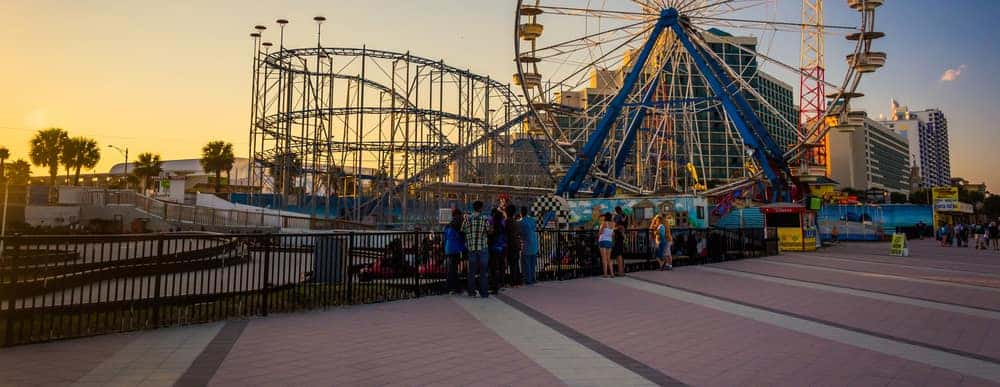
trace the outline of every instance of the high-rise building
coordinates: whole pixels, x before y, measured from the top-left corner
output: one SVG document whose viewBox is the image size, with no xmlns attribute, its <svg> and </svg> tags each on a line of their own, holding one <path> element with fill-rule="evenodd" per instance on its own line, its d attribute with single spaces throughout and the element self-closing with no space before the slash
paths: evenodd
<svg viewBox="0 0 1000 387">
<path fill-rule="evenodd" d="M 863 127 L 854 131 L 831 131 L 829 135 L 831 151 L 831 178 L 839 183 L 841 188 L 850 188 L 860 190 L 878 189 L 906 194 L 910 193 L 910 161 L 906 138 L 890 129 L 880 122 L 865 117 Z"/>
<path fill-rule="evenodd" d="M 910 111 L 907 107 L 899 105 L 893 100 L 893 111 L 889 121 L 882 122 L 888 127 L 906 138 L 911 161 L 911 166 L 916 172 L 917 178 L 914 185 L 919 188 L 927 188 L 939 186 L 947 186 L 951 184 L 950 154 L 947 119 L 939 109 L 930 109 L 919 111 Z"/>
</svg>

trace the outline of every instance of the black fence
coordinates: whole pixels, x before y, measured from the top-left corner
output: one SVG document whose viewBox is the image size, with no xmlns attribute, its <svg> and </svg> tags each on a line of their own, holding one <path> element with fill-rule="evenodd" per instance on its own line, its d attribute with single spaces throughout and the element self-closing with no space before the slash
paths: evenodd
<svg viewBox="0 0 1000 387">
<path fill-rule="evenodd" d="M 464 256 L 452 263 L 444 256 L 441 232 L 366 232 L 299 234 L 156 234 L 105 236 L 15 236 L 4 239 L 0 267 L 0 347 L 50 340 L 213 321 L 343 305 L 382 302 L 464 290 L 466 266 Z M 699 263 L 776 254 L 777 240 L 764 238 L 764 230 L 680 230 L 673 230 L 675 264 Z M 545 231 L 539 231 L 540 250 L 536 267 L 538 280 L 556 280 L 601 274 L 595 231 Z M 628 231 L 624 254 L 627 272 L 654 268 L 653 243 L 647 230 Z M 449 267 L 456 272 L 449 290 Z"/>
</svg>

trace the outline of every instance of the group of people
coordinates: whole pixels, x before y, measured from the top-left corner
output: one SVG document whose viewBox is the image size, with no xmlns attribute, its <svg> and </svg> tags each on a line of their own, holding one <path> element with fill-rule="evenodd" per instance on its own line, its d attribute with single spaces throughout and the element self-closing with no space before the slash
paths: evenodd
<svg viewBox="0 0 1000 387">
<path fill-rule="evenodd" d="M 484 202 L 478 201 L 473 204 L 473 213 L 465 214 L 459 209 L 453 209 L 451 222 L 445 227 L 445 236 L 444 251 L 449 263 L 448 287 L 453 294 L 460 291 L 457 276 L 458 266 L 462 253 L 468 256 L 468 285 L 466 290 L 470 296 L 488 297 L 491 292 L 495 294 L 503 286 L 534 285 L 539 243 L 537 233 L 537 219 L 531 215 L 527 208 L 508 205 L 502 208 L 495 208 L 488 214 L 484 213 Z"/>
<path fill-rule="evenodd" d="M 983 223 L 973 224 L 946 224 L 941 226 L 937 231 L 936 237 L 942 246 L 969 247 L 969 240 L 972 239 L 974 248 L 979 249 L 987 249 L 1000 250 L 1000 225 L 996 222 L 991 222 L 988 224 Z"/>
</svg>

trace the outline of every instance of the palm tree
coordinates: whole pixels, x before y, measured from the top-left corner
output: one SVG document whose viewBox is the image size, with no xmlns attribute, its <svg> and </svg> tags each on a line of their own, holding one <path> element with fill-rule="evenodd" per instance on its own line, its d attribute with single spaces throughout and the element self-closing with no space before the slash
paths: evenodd
<svg viewBox="0 0 1000 387">
<path fill-rule="evenodd" d="M 289 191 L 295 188 L 295 178 L 301 174 L 301 161 L 296 153 L 283 153 L 275 155 L 269 167 L 273 182 L 274 192 L 281 194 L 292 193 Z"/>
<path fill-rule="evenodd" d="M 224 141 L 211 141 L 202 148 L 202 157 L 200 161 L 202 167 L 205 172 L 214 172 L 215 176 L 215 191 L 219 192 L 221 188 L 221 180 L 220 176 L 222 171 L 226 171 L 227 180 L 229 180 L 229 175 L 235 160 L 232 144 Z"/>
<path fill-rule="evenodd" d="M 10 164 L 5 170 L 5 178 L 13 185 L 27 185 L 30 177 L 30 164 L 26 161 L 22 159 L 18 159 Z"/>
<path fill-rule="evenodd" d="M 73 185 L 78 185 L 80 172 L 82 168 L 90 169 L 95 167 L 100 159 L 100 150 L 96 141 L 92 139 L 84 137 L 74 137 L 67 141 L 61 156 L 61 162 L 67 167 L 67 175 L 69 175 L 71 168 L 75 169 L 73 180 Z"/>
<path fill-rule="evenodd" d="M 5 170 L 5 161 L 10 157 L 9 150 L 5 147 L 0 146 L 0 182 L 6 177 Z"/>
<path fill-rule="evenodd" d="M 54 194 L 60 158 L 63 149 L 68 139 L 68 135 L 63 129 L 57 128 L 48 128 L 50 129 L 39 130 L 30 141 L 31 148 L 29 154 L 31 163 L 37 166 L 48 167 L 50 178 L 49 182 L 50 190 L 50 201 L 54 201 Z"/>
<path fill-rule="evenodd" d="M 152 177 L 159 175 L 162 171 L 162 162 L 159 155 L 146 152 L 138 155 L 134 164 L 133 173 L 142 183 L 142 190 L 144 193 Z"/>
</svg>

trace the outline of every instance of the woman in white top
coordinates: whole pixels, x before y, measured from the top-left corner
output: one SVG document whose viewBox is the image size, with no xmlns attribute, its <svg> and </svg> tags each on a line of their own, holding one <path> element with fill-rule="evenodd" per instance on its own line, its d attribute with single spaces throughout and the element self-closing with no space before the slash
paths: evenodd
<svg viewBox="0 0 1000 387">
<path fill-rule="evenodd" d="M 611 263 L 611 252 L 613 245 L 613 240 L 614 224 L 612 221 L 612 215 L 609 213 L 605 213 L 598 232 L 598 245 L 600 252 L 602 263 L 603 277 L 608 278 L 613 277 L 613 267 Z"/>
</svg>

